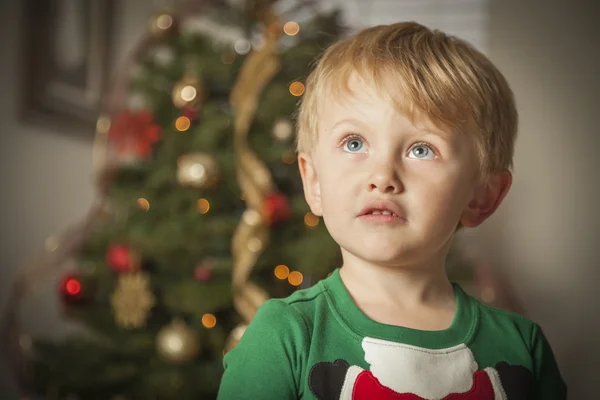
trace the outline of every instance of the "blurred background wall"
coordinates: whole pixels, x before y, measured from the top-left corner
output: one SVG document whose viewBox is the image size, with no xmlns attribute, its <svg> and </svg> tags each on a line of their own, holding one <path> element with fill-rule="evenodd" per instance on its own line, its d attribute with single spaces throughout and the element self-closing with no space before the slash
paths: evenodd
<svg viewBox="0 0 600 400">
<path fill-rule="evenodd" d="M 598 50 L 600 38 L 596 25 L 600 10 L 599 2 L 582 0 L 566 2 L 494 0 L 489 2 L 487 52 L 510 82 L 516 96 L 521 119 L 515 159 L 515 176 L 512 190 L 500 210 L 484 226 L 465 235 L 475 253 L 506 273 L 531 318 L 540 323 L 552 344 L 573 399 L 593 398 L 600 389 L 598 360 L 600 356 L 600 319 L 598 293 L 600 249 L 597 230 L 600 220 L 598 205 L 600 159 L 595 152 L 600 148 L 598 100 L 600 89 Z M 20 2 L 14 0 L 0 2 L 0 289 L 0 310 L 4 310 L 9 289 L 17 269 L 42 247 L 46 238 L 81 219 L 95 197 L 92 176 L 91 141 L 60 134 L 48 128 L 29 126 L 18 121 L 16 103 L 19 93 Z M 112 70 L 119 65 L 145 29 L 153 4 L 145 0 L 117 1 Z M 24 306 L 23 315 L 26 325 L 35 332 L 56 335 L 63 331 L 58 302 L 51 282 Z M 3 399 L 16 398 L 2 366 L 0 372 L 0 393 Z"/>
</svg>

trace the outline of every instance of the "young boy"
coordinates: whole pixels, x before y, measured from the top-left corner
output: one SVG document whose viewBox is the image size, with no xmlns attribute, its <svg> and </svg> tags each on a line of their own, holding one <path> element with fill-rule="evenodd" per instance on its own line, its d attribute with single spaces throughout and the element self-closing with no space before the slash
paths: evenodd
<svg viewBox="0 0 600 400">
<path fill-rule="evenodd" d="M 463 41 L 409 22 L 368 28 L 329 47 L 309 77 L 300 110 L 298 136 L 299 165 L 307 201 L 313 213 L 322 217 L 331 235 L 341 247 L 344 265 L 314 287 L 296 292 L 290 298 L 269 300 L 261 307 L 236 348 L 226 355 L 219 399 L 280 399 L 412 399 L 566 399 L 566 390 L 551 349 L 538 325 L 522 316 L 484 306 L 446 278 L 444 262 L 455 232 L 463 226 L 476 227 L 493 214 L 511 187 L 513 149 L 518 124 L 513 95 L 505 79 L 487 58 Z"/>
</svg>

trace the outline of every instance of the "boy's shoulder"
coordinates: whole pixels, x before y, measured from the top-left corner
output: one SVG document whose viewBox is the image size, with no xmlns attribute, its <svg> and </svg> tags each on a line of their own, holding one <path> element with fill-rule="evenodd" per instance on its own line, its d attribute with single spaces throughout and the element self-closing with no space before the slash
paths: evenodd
<svg viewBox="0 0 600 400">
<path fill-rule="evenodd" d="M 298 290 L 287 297 L 283 298 L 276 298 L 268 300 L 263 306 L 283 308 L 291 308 L 302 314 L 306 314 L 309 310 L 313 310 L 316 303 L 320 303 L 326 301 L 325 296 L 326 288 L 322 280 L 312 286 L 307 288 Z"/>
<path fill-rule="evenodd" d="M 261 319 L 271 320 L 281 327 L 281 325 L 304 325 L 309 331 L 308 326 L 312 325 L 317 310 L 327 306 L 327 299 L 325 294 L 327 290 L 324 283 L 325 279 L 307 288 L 298 290 L 287 297 L 281 298 L 273 298 L 268 300 L 259 308 L 257 316 Z"/>
<path fill-rule="evenodd" d="M 506 335 L 510 332 L 519 334 L 519 336 L 527 341 L 532 340 L 539 333 L 540 327 L 535 321 L 525 316 L 512 311 L 492 306 L 484 303 L 472 296 L 467 294 L 474 307 L 477 307 L 478 325 L 478 330 L 483 330 L 488 331 L 492 330 L 501 332 Z"/>
</svg>

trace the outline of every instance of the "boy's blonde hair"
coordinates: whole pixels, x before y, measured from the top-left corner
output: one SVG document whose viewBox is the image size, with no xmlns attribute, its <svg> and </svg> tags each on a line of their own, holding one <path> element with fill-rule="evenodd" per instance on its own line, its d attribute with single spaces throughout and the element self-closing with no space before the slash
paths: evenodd
<svg viewBox="0 0 600 400">
<path fill-rule="evenodd" d="M 404 22 L 377 26 L 363 30 L 351 37 L 339 41 L 327 49 L 307 79 L 305 92 L 299 108 L 297 146 L 299 152 L 313 153 L 318 137 L 318 120 L 324 102 L 332 98 L 347 95 L 350 91 L 348 85 L 351 74 L 356 73 L 365 81 L 375 86 L 377 92 L 389 98 L 406 116 L 413 117 L 415 111 L 421 112 L 442 128 L 470 135 L 474 138 L 477 147 L 481 172 L 485 175 L 511 168 L 518 120 L 513 94 L 504 77 L 485 56 L 464 41 L 436 30 L 431 30 L 415 22 Z"/>
</svg>

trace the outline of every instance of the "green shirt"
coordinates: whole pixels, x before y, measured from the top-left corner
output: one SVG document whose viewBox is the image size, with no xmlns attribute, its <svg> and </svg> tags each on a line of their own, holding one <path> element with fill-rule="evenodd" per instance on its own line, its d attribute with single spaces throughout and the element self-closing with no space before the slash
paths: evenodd
<svg viewBox="0 0 600 400">
<path fill-rule="evenodd" d="M 268 300 L 259 310 L 237 346 L 224 357 L 225 370 L 218 396 L 220 400 L 254 399 L 258 400 L 317 399 L 369 400 L 472 399 L 484 400 L 509 399 L 566 399 L 566 387 L 561 377 L 552 351 L 539 326 L 523 316 L 485 306 L 464 292 L 458 284 L 453 284 L 458 309 L 450 328 L 440 331 L 424 331 L 378 323 L 367 317 L 354 303 L 336 270 L 331 276 L 310 288 L 296 292 L 288 298 Z"/>
</svg>

